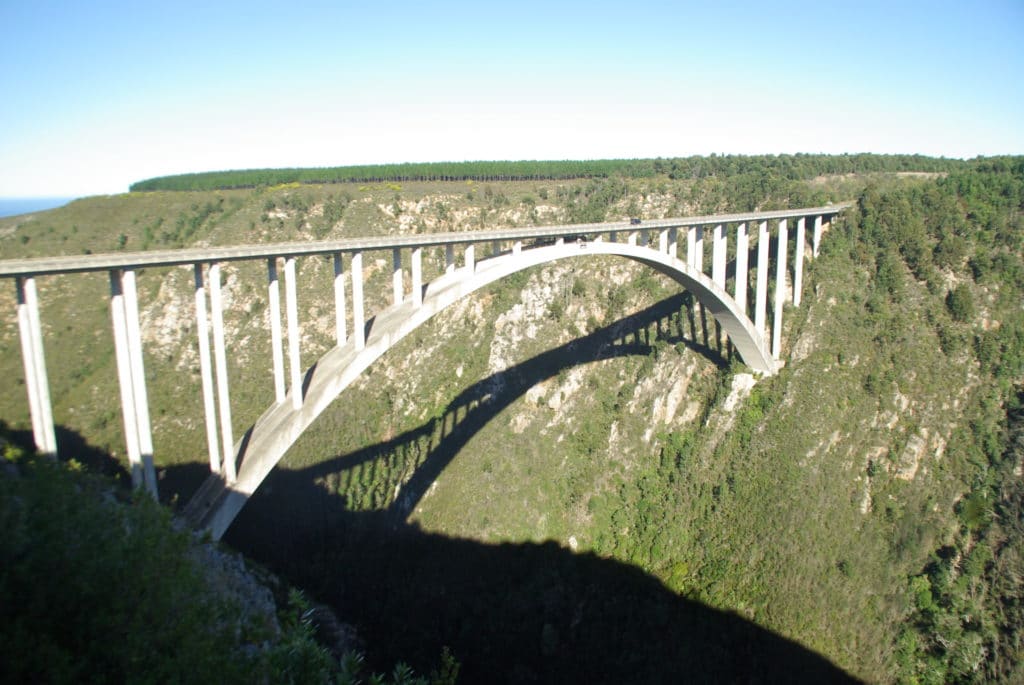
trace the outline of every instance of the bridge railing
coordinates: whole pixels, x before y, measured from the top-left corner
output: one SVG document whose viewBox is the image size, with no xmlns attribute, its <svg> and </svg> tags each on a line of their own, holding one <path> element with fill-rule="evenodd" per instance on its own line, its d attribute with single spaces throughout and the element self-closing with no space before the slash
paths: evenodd
<svg viewBox="0 0 1024 685">
<path fill-rule="evenodd" d="M 759 335 L 766 336 L 771 224 L 776 226 L 776 281 L 771 350 L 774 359 L 780 356 L 783 301 L 787 290 L 788 221 L 795 220 L 796 228 L 792 282 L 793 305 L 800 305 L 807 220 L 811 221 L 811 255 L 817 256 L 823 234 L 833 218 L 849 204 L 813 208 L 664 219 L 425 234 L 120 253 L 0 260 L 0 277 L 15 280 L 21 350 L 34 442 L 41 453 L 56 454 L 58 449 L 46 365 L 36 278 L 55 275 L 108 272 L 110 283 L 110 306 L 125 439 L 133 483 L 157 494 L 135 271 L 147 267 L 192 266 L 194 283 L 194 308 L 210 469 L 230 483 L 237 477 L 223 314 L 222 263 L 265 260 L 267 268 L 267 289 L 275 402 L 286 402 L 289 386 L 296 410 L 303 402 L 296 263 L 299 257 L 326 256 L 333 260 L 336 345 L 352 343 L 357 350 L 364 346 L 366 325 L 363 253 L 389 251 L 392 259 L 392 300 L 397 305 L 407 298 L 418 308 L 423 299 L 423 249 L 444 248 L 444 273 L 456 271 L 456 245 L 462 250 L 463 269 L 475 269 L 477 245 L 491 245 L 491 254 L 517 253 L 535 246 L 572 240 L 605 240 L 646 247 L 678 259 L 685 239 L 685 265 L 707 275 L 725 292 L 727 281 L 728 234 L 735 232 L 734 298 L 740 310 L 748 312 L 748 254 L 751 238 L 748 227 L 756 224 L 756 280 L 752 322 Z M 283 259 L 287 348 L 282 327 L 279 264 Z M 403 253 L 407 251 L 411 287 L 406 295 Z M 710 270 L 705 267 L 705 239 L 710 229 Z M 348 328 L 347 303 L 351 302 L 351 335 Z M 346 255 L 351 291 L 346 293 Z M 290 374 L 285 374 L 285 351 Z"/>
</svg>

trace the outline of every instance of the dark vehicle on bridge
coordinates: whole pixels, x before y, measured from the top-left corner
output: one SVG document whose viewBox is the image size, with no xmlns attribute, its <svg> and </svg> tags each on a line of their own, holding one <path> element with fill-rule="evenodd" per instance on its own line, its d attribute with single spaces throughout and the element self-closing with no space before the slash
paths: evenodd
<svg viewBox="0 0 1024 685">
<path fill-rule="evenodd" d="M 635 217 L 630 219 L 630 224 L 633 225 L 638 225 L 642 223 L 641 219 Z"/>
</svg>

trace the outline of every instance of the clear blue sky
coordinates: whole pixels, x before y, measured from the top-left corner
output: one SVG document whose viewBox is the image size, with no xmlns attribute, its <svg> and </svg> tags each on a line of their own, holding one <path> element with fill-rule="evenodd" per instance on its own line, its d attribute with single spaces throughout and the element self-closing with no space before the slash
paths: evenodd
<svg viewBox="0 0 1024 685">
<path fill-rule="evenodd" d="M 721 153 L 845 152 L 918 153 L 956 157 L 1024 153 L 1024 0 L 837 2 L 554 2 L 281 2 L 140 2 L 0 0 L 0 196 L 67 196 L 123 192 L 131 182 L 158 175 L 216 169 L 444 160 L 645 157 Z"/>
</svg>

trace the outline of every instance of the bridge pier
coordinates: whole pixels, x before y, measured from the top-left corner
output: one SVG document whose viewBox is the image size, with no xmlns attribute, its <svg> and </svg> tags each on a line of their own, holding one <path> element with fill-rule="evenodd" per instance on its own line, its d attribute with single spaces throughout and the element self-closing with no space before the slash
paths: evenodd
<svg viewBox="0 0 1024 685">
<path fill-rule="evenodd" d="M 799 306 L 801 301 L 802 291 L 802 275 L 805 245 L 805 217 L 797 218 L 796 239 L 794 258 L 793 302 L 794 307 Z"/>
<path fill-rule="evenodd" d="M 353 323 L 353 334 L 355 349 L 362 350 L 365 346 L 365 332 L 363 287 L 362 252 L 354 252 L 351 259 L 350 269 L 352 273 Z"/>
<path fill-rule="evenodd" d="M 779 360 L 781 353 L 781 336 L 783 307 L 785 302 L 786 268 L 788 245 L 787 220 L 782 218 L 778 223 L 777 250 L 777 262 L 775 299 L 774 308 L 774 320 L 772 330 L 772 338 L 771 353 L 773 358 Z"/>
<path fill-rule="evenodd" d="M 698 226 L 693 229 L 694 233 L 694 249 L 692 265 L 697 271 L 703 273 L 704 242 L 704 233 L 703 226 Z"/>
<path fill-rule="evenodd" d="M 401 249 L 396 247 L 392 249 L 392 256 L 393 268 L 392 279 L 393 303 L 397 305 L 403 301 L 404 290 L 402 264 L 401 261 Z"/>
<path fill-rule="evenodd" d="M 712 281 L 724 290 L 726 278 L 726 261 L 727 249 L 726 236 L 723 224 L 716 224 L 713 230 Z"/>
<path fill-rule="evenodd" d="M 464 256 L 466 270 L 471 273 L 475 270 L 475 246 L 471 243 L 466 246 Z"/>
<path fill-rule="evenodd" d="M 283 352 L 283 339 L 281 325 L 280 300 L 280 291 L 276 257 L 267 259 L 268 275 L 268 310 L 271 338 L 272 364 L 276 403 L 285 402 L 286 392 Z"/>
<path fill-rule="evenodd" d="M 35 278 L 29 276 L 16 278 L 17 306 L 17 314 L 26 385 L 35 445 L 37 450 L 42 454 L 56 457 L 57 449 L 42 337 Z"/>
<path fill-rule="evenodd" d="M 422 286 L 422 248 L 417 247 L 412 250 L 411 259 L 412 299 L 414 307 L 418 309 L 422 306 L 423 297 Z"/>
<path fill-rule="evenodd" d="M 336 336 L 337 346 L 341 347 L 347 342 L 345 290 L 342 253 L 336 251 L 333 255 L 334 277 L 334 290 L 336 317 Z"/>
<path fill-rule="evenodd" d="M 770 242 L 768 226 L 768 222 L 764 220 L 759 222 L 758 235 L 758 245 L 755 316 L 755 330 L 764 338 L 766 331 L 766 316 Z"/>
<path fill-rule="evenodd" d="M 153 456 L 153 449 L 139 327 L 135 271 L 113 269 L 109 271 L 111 287 L 111 309 L 114 335 L 115 353 L 121 395 L 122 411 L 132 482 L 135 487 L 144 487 L 153 497 L 157 499 L 157 487 Z"/>
<path fill-rule="evenodd" d="M 815 217 L 813 225 L 812 244 L 812 255 L 815 259 L 818 257 L 822 233 L 822 225 L 823 217 L 819 215 Z"/>
<path fill-rule="evenodd" d="M 223 474 L 230 484 L 236 480 L 236 467 L 228 381 L 222 307 L 220 264 L 214 261 L 209 268 L 211 319 L 214 347 L 215 372 L 223 459 Z"/>
<path fill-rule="evenodd" d="M 212 367 L 210 348 L 210 336 L 207 318 L 206 295 L 202 267 L 202 263 L 195 263 L 193 267 L 195 288 L 194 297 L 202 390 L 207 443 L 211 472 L 221 473 L 221 462 L 218 441 Z"/>
<path fill-rule="evenodd" d="M 296 410 L 302 407 L 302 371 L 300 359 L 300 347 L 301 333 L 298 321 L 297 301 L 296 266 L 295 256 L 287 256 L 285 260 L 286 315 L 288 328 L 289 356 L 289 364 L 293 405 Z"/>
<path fill-rule="evenodd" d="M 734 298 L 740 311 L 747 313 L 748 255 L 749 248 L 748 243 L 747 222 L 741 222 L 737 225 L 736 236 L 736 261 Z"/>
</svg>

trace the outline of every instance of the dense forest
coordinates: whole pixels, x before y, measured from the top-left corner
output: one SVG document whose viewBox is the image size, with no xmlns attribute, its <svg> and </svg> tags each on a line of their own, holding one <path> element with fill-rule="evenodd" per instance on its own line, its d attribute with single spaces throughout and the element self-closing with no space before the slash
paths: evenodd
<svg viewBox="0 0 1024 685">
<path fill-rule="evenodd" d="M 785 309 L 784 369 L 772 378 L 755 378 L 714 339 L 714 328 L 684 292 L 651 271 L 598 259 L 541 267 L 510 278 L 452 308 L 383 358 L 304 435 L 229 530 L 227 543 L 334 610 L 366 640 L 363 670 L 412 679 L 404 662 L 443 681 L 459 662 L 462 682 L 679 681 L 974 683 L 1024 681 L 1024 157 L 940 161 L 916 156 L 796 155 L 581 163 L 574 174 L 554 163 L 372 167 L 333 177 L 319 169 L 180 176 L 233 189 L 143 193 L 81 201 L 37 216 L 0 220 L 0 247 L 10 256 L 411 232 L 681 215 L 854 201 L 806 264 L 804 306 Z M 119 474 L 120 427 L 114 409 L 96 404 L 97 388 L 116 390 L 102 278 L 71 289 L 57 279 L 41 282 L 48 344 L 68 352 L 49 356 L 61 445 L 79 445 L 78 459 L 90 469 Z M 140 279 L 147 371 L 154 380 L 150 395 L 163 500 L 172 509 L 189 496 L 205 469 L 194 342 L 188 321 L 189 274 L 151 270 Z M 72 536 L 50 519 L 72 518 L 81 503 L 46 511 L 31 474 L 52 468 L 12 450 L 0 483 L 4 525 L 3 596 L 23 595 Z M 239 424 L 259 416 L 269 392 L 264 272 L 228 269 L 228 337 L 235 342 L 231 384 Z M 34 603 L 3 603 L 6 643 L 18 646 L 26 633 L 51 636 L 56 670 L 73 650 L 88 650 L 112 674 L 131 669 L 133 644 L 111 652 L 67 642 L 60 625 L 85 625 L 82 615 L 45 617 Z M 332 325 L 323 326 L 330 267 L 312 258 L 301 263 L 302 283 L 323 283 L 300 292 L 306 360 L 329 348 Z M 339 662 L 314 644 L 301 597 L 282 598 L 276 619 L 317 679 L 338 677 Z M 176 537 L 163 548 L 144 535 L 145 547 L 184 584 L 167 596 L 207 590 L 172 559 L 187 546 Z M 243 632 L 244 674 L 281 673 L 280 640 L 256 652 Z M 100 617 L 104 625 L 161 620 L 160 639 L 173 639 L 179 624 L 135 614 L 122 602 Z M 20 379 L 15 327 L 0 330 L 0 373 Z M 23 438 L 28 425 L 20 390 L 1 400 L 0 414 Z M 368 299 L 386 303 L 391 273 L 368 268 Z M 163 526 L 167 516 L 119 491 L 114 498 Z M 30 546 L 29 509 L 52 541 Z M 202 667 L 218 668 L 200 642 L 186 644 Z M 63 589 L 43 584 L 31 591 L 63 598 L 60 606 L 76 606 Z M 134 529 L 83 509 L 80 522 Z M 65 486 L 107 507 L 95 485 Z M 426 255 L 424 271 L 442 272 L 442 255 Z M 203 613 L 180 620 L 225 627 Z M 134 539 L 105 542 L 116 554 Z M 106 570 L 86 565 L 83 583 Z M 153 576 L 143 557 L 140 578 Z"/>
<path fill-rule="evenodd" d="M 186 174 L 154 178 L 131 184 L 131 192 L 164 190 L 189 191 L 263 187 L 292 183 L 312 184 L 429 181 L 511 181 L 622 177 L 627 178 L 651 178 L 664 175 L 671 179 L 694 179 L 711 177 L 734 178 L 739 175 L 754 174 L 765 179 L 805 180 L 821 175 L 885 172 L 946 172 L 965 167 L 961 160 L 931 158 L 919 155 L 888 155 L 858 154 L 841 156 L 797 154 L 784 155 L 741 156 L 737 155 L 658 159 L 571 161 L 487 161 L 354 166 L 322 168 L 237 170 Z"/>
</svg>

